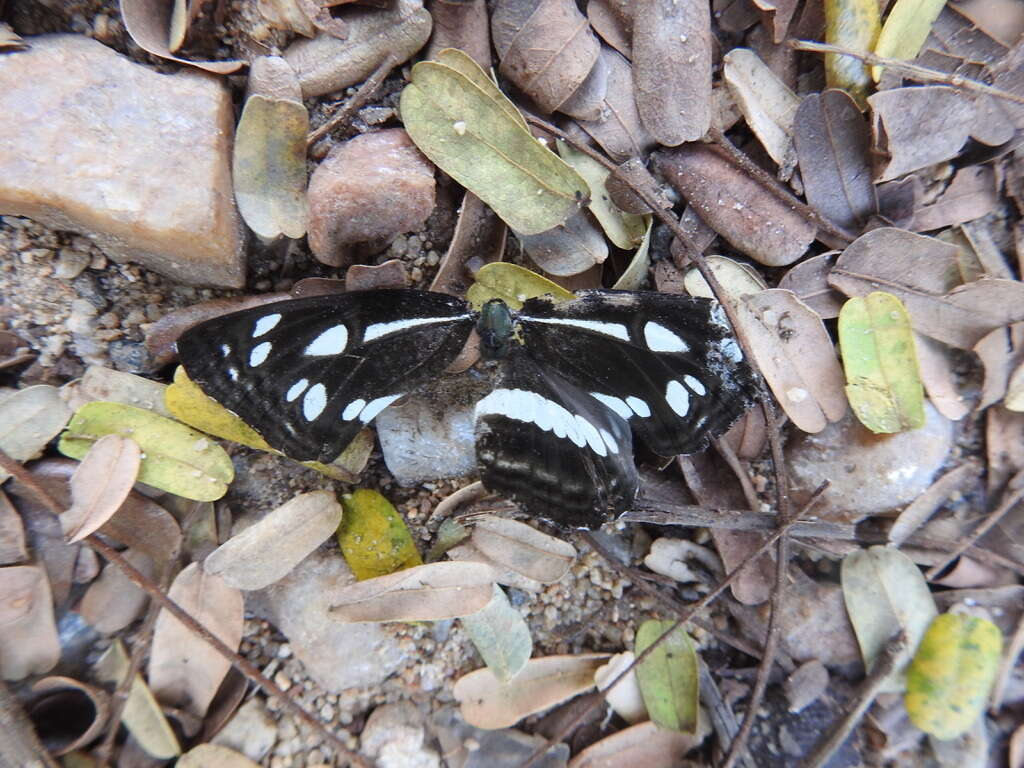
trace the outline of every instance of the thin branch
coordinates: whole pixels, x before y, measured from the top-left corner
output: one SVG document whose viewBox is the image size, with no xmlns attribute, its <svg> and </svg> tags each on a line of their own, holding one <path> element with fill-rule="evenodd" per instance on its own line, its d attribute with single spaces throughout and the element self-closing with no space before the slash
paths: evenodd
<svg viewBox="0 0 1024 768">
<path fill-rule="evenodd" d="M 731 446 L 725 439 L 713 439 L 712 443 L 719 454 L 730 468 L 740 485 L 750 510 L 755 511 L 760 508 L 760 502 L 746 467 L 742 463 Z"/>
<path fill-rule="evenodd" d="M 353 96 L 326 121 L 307 136 L 306 145 L 308 150 L 321 138 L 349 119 L 355 111 L 365 104 L 382 84 L 390 72 L 397 65 L 398 60 L 394 55 L 389 53 L 377 68 L 362 84 Z"/>
</svg>

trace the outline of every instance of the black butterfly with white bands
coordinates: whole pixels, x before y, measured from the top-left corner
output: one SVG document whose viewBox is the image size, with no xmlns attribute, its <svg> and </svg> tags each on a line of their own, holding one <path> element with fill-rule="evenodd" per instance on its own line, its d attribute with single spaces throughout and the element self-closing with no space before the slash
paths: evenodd
<svg viewBox="0 0 1024 768">
<path fill-rule="evenodd" d="M 546 298 L 529 299 L 517 313 L 495 299 L 475 313 L 466 301 L 444 294 L 406 290 L 384 290 L 326 295 L 272 303 L 206 321 L 186 332 L 177 343 L 182 364 L 203 390 L 259 432 L 273 446 L 294 459 L 331 462 L 381 410 L 442 373 L 458 355 L 475 327 L 481 338 L 482 365 L 494 368 L 495 387 L 476 404 L 476 452 L 483 482 L 490 489 L 512 497 L 534 515 L 565 526 L 593 528 L 629 508 L 639 490 L 632 443 L 634 434 L 654 452 L 666 456 L 703 450 L 710 437 L 726 431 L 750 404 L 751 375 L 721 309 L 710 300 L 657 293 L 613 291 L 583 291 L 573 300 L 556 303 Z"/>
</svg>

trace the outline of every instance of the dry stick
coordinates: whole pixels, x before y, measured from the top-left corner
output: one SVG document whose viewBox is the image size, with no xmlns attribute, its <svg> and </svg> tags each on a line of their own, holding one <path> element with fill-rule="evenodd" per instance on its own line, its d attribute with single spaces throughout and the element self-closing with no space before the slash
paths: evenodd
<svg viewBox="0 0 1024 768">
<path fill-rule="evenodd" d="M 760 507 L 760 502 L 747 470 L 741 463 L 737 455 L 728 442 L 722 439 L 716 439 L 712 442 L 717 451 L 731 469 L 738 481 L 751 511 L 757 511 Z"/>
<path fill-rule="evenodd" d="M 131 582 L 144 591 L 156 602 L 247 677 L 269 694 L 281 700 L 284 706 L 313 728 L 332 744 L 341 757 L 362 768 L 372 768 L 373 764 L 361 756 L 349 750 L 341 739 L 295 701 L 270 679 L 265 676 L 247 659 L 240 656 L 162 591 L 114 549 L 93 534 L 83 540 L 109 562 L 113 562 Z M 60 515 L 64 510 L 24 467 L 0 450 L 0 467 L 13 476 L 28 489 L 55 515 Z"/>
<path fill-rule="evenodd" d="M 858 59 L 870 65 L 885 67 L 901 73 L 911 79 L 923 82 L 937 82 L 966 90 L 970 90 L 1019 104 L 1024 104 L 1024 97 L 986 84 L 982 82 L 903 61 L 879 56 L 875 54 L 857 51 L 839 46 L 803 40 L 789 40 L 788 45 L 794 49 L 812 52 L 840 54 Z"/>
<path fill-rule="evenodd" d="M 343 106 L 323 124 L 309 134 L 306 141 L 307 151 L 317 141 L 332 130 L 349 119 L 354 112 L 367 102 L 398 62 L 397 57 L 389 53 L 384 60 L 376 69 L 363 83 L 349 101 Z"/>
<path fill-rule="evenodd" d="M 893 670 L 897 660 L 907 647 L 907 636 L 901 630 L 891 638 L 883 648 L 872 669 L 859 688 L 856 695 L 855 704 L 841 719 L 834 724 L 832 729 L 814 748 L 809 756 L 800 764 L 800 768 L 820 768 L 826 765 L 833 754 L 846 740 L 853 729 L 859 722 L 878 694 L 881 686 Z"/>
</svg>

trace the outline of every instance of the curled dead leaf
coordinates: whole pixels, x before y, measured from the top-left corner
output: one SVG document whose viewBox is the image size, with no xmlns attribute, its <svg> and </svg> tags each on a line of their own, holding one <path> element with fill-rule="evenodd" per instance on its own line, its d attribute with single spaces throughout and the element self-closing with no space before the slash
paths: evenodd
<svg viewBox="0 0 1024 768">
<path fill-rule="evenodd" d="M 138 444 L 130 438 L 108 433 L 93 444 L 72 477 L 70 483 L 72 505 L 60 518 L 63 531 L 69 543 L 80 541 L 103 526 L 123 504 L 134 484 L 141 465 L 142 453 Z"/>
<path fill-rule="evenodd" d="M 170 49 L 170 39 L 174 4 L 161 0 L 120 0 L 120 10 L 127 32 L 142 49 L 155 56 L 198 68 L 214 74 L 230 74 L 245 66 L 245 61 L 194 61 L 175 56 Z"/>
</svg>

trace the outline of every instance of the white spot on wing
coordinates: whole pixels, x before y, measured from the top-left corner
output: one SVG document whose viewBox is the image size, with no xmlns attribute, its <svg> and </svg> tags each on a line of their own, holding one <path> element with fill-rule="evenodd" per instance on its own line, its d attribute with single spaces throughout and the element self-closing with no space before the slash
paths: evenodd
<svg viewBox="0 0 1024 768">
<path fill-rule="evenodd" d="M 524 316 L 529 322 L 568 326 L 590 331 L 613 337 L 627 342 L 630 340 L 627 328 L 623 324 L 591 320 L 585 320 L 569 318 L 544 318 Z"/>
<path fill-rule="evenodd" d="M 303 400 L 303 414 L 307 421 L 312 421 L 319 417 L 326 406 L 326 390 L 323 384 L 318 383 L 311 387 L 306 394 Z"/>
<path fill-rule="evenodd" d="M 686 416 L 689 410 L 689 394 L 685 388 L 676 380 L 671 380 L 666 387 L 666 401 L 675 413 L 681 416 Z"/>
<path fill-rule="evenodd" d="M 362 411 L 359 417 L 364 424 L 368 423 L 382 411 L 402 396 L 402 392 L 398 394 L 381 397 L 370 401 Z"/>
<path fill-rule="evenodd" d="M 688 374 L 683 377 L 684 381 L 691 390 L 698 395 L 702 396 L 706 394 L 706 389 L 700 381 L 691 375 Z"/>
<path fill-rule="evenodd" d="M 257 367 L 265 361 L 271 352 L 272 346 L 271 342 L 262 342 L 252 349 L 249 359 L 249 367 Z"/>
<path fill-rule="evenodd" d="M 366 405 L 366 401 L 362 399 L 356 399 L 347 405 L 343 410 L 341 414 L 341 418 L 346 421 L 350 421 L 356 418 Z"/>
<path fill-rule="evenodd" d="M 396 332 L 423 325 L 447 323 L 466 318 L 470 315 L 458 315 L 460 316 L 437 318 L 412 318 L 381 323 L 375 323 L 367 326 L 363 334 L 362 342 L 366 343 Z"/>
<path fill-rule="evenodd" d="M 496 389 L 478 402 L 475 410 L 476 418 L 489 415 L 501 415 L 513 420 L 533 424 L 543 431 L 549 431 L 561 438 L 567 438 L 580 448 L 587 444 L 599 456 L 607 456 L 608 444 L 599 431 L 582 416 L 573 414 L 560 404 L 537 393 L 519 389 Z"/>
<path fill-rule="evenodd" d="M 602 439 L 611 453 L 618 453 L 619 449 L 617 443 L 612 435 L 604 429 L 599 430 Z"/>
<path fill-rule="evenodd" d="M 226 344 L 222 344 L 220 348 L 223 356 L 226 357 L 230 355 L 231 351 L 230 346 Z"/>
<path fill-rule="evenodd" d="M 592 392 L 591 395 L 593 397 L 622 418 L 627 420 L 633 416 L 633 411 L 623 400 L 617 397 L 600 393 Z"/>
<path fill-rule="evenodd" d="M 233 367 L 227 369 L 229 378 L 234 382 L 237 382 L 239 379 L 239 373 L 237 369 Z"/>
<path fill-rule="evenodd" d="M 257 320 L 252 334 L 252 338 L 257 338 L 272 330 L 280 321 L 282 316 L 278 313 L 274 313 L 263 317 Z"/>
<path fill-rule="evenodd" d="M 320 334 L 305 347 L 304 354 L 308 356 L 324 356 L 340 354 L 345 350 L 348 340 L 348 331 L 342 323 L 327 329 Z"/>
<path fill-rule="evenodd" d="M 288 402 L 292 402 L 298 398 L 305 390 L 309 383 L 308 379 L 303 378 L 295 382 L 289 389 L 286 394 L 286 399 Z"/>
<path fill-rule="evenodd" d="M 656 352 L 688 352 L 691 347 L 676 334 L 659 323 L 648 321 L 643 328 L 645 342 L 650 350 Z"/>
<path fill-rule="evenodd" d="M 626 398 L 625 402 L 634 413 L 642 418 L 647 418 L 652 414 L 647 403 L 643 400 L 634 396 L 630 396 Z"/>
</svg>

